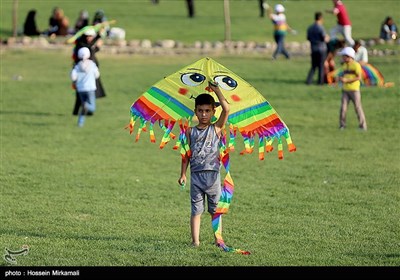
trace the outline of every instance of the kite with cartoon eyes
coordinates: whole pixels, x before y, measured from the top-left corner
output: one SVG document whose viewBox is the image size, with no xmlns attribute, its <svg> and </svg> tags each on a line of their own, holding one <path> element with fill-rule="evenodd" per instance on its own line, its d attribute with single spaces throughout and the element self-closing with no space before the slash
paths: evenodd
<svg viewBox="0 0 400 280">
<path fill-rule="evenodd" d="M 213 215 L 212 222 L 214 232 L 219 242 L 220 246 L 224 251 L 245 254 L 250 252 L 226 246 L 222 238 L 220 227 L 220 216 L 228 211 L 233 193 L 233 183 L 229 169 L 229 152 L 234 150 L 237 132 L 242 136 L 244 144 L 241 154 L 249 154 L 253 152 L 258 140 L 258 158 L 264 161 L 264 154 L 273 150 L 274 142 L 277 142 L 278 158 L 283 159 L 283 139 L 287 143 L 289 152 L 294 152 L 296 148 L 292 141 L 290 133 L 288 128 L 271 105 L 254 87 L 230 70 L 207 56 L 162 79 L 153 85 L 136 100 L 130 107 L 130 122 L 127 126 L 132 134 L 136 123 L 139 123 L 136 135 L 136 141 L 138 141 L 142 131 L 146 131 L 149 126 L 151 142 L 156 142 L 153 127 L 156 121 L 164 131 L 160 144 L 161 149 L 171 140 L 177 138 L 173 132 L 175 125 L 179 124 L 179 136 L 173 148 L 180 150 L 183 159 L 186 155 L 190 156 L 190 151 L 185 135 L 186 129 L 196 121 L 194 113 L 195 99 L 198 95 L 207 92 L 213 96 L 215 100 L 218 100 L 215 94 L 208 86 L 209 82 L 218 84 L 230 107 L 226 130 L 229 130 L 229 136 L 224 132 L 221 141 L 221 160 L 227 173 L 224 182 L 220 202 L 217 207 L 217 213 Z M 214 121 L 218 119 L 221 109 L 217 106 Z"/>
</svg>

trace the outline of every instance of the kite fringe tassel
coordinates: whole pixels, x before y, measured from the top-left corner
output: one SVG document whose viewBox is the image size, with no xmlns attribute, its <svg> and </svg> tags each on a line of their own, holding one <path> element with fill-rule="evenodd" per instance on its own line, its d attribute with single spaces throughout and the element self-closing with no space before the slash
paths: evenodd
<svg viewBox="0 0 400 280">
<path fill-rule="evenodd" d="M 292 152 L 296 151 L 296 147 L 293 143 L 288 129 L 268 131 L 263 128 L 258 128 L 252 131 L 241 131 L 240 133 L 243 138 L 244 149 L 239 153 L 241 155 L 254 153 L 256 138 L 258 135 L 258 156 L 259 160 L 265 160 L 265 154 L 274 151 L 273 142 L 277 141 L 278 158 L 283 160 L 283 148 L 282 137 L 284 137 L 288 147 L 288 151 Z M 159 124 L 164 133 L 164 134 L 160 142 L 160 149 L 163 149 L 171 140 L 176 138 L 176 136 L 172 131 L 177 121 L 179 124 L 180 130 L 178 138 L 173 147 L 174 150 L 180 150 L 182 158 L 186 156 L 190 157 L 191 154 L 186 135 L 186 131 L 190 127 L 191 119 L 181 118 L 176 121 L 174 120 L 159 120 Z M 131 111 L 131 118 L 129 124 L 125 126 L 125 129 L 129 129 L 130 134 L 133 134 L 135 124 L 139 118 L 140 123 L 135 140 L 136 143 L 139 139 L 142 131 L 147 131 L 146 124 L 149 121 Z M 226 128 L 224 131 L 224 136 L 225 140 L 223 154 L 233 152 L 235 151 L 236 140 L 238 127 L 230 123 L 229 124 L 229 142 L 226 144 Z M 155 123 L 151 121 L 149 126 L 150 136 L 150 141 L 155 144 L 156 140 L 153 125 Z"/>
</svg>

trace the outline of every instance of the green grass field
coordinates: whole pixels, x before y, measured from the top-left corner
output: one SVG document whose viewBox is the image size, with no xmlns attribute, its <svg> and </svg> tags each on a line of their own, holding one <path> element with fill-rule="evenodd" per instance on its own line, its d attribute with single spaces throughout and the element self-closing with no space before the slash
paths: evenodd
<svg viewBox="0 0 400 280">
<path fill-rule="evenodd" d="M 341 132 L 337 130 L 340 95 L 340 88 L 303 85 L 308 65 L 308 58 L 296 58 L 291 61 L 270 61 L 256 57 L 219 57 L 213 58 L 255 86 L 275 108 L 289 127 L 298 150 L 294 153 L 285 152 L 285 159 L 279 162 L 275 151 L 259 162 L 256 154 L 242 156 L 233 152 L 231 170 L 236 189 L 230 211 L 224 218 L 224 236 L 226 244 L 252 251 L 250 256 L 223 253 L 212 245 L 212 230 L 209 216 L 204 214 L 201 234 L 202 244 L 199 249 L 190 248 L 189 214 L 189 190 L 181 191 L 177 183 L 180 167 L 180 154 L 172 149 L 173 143 L 161 150 L 144 133 L 138 143 L 123 127 L 129 122 L 129 107 L 143 91 L 161 78 L 198 59 L 198 57 L 176 57 L 173 62 L 163 57 L 115 56 L 100 55 L 102 78 L 108 97 L 98 100 L 98 109 L 94 116 L 88 119 L 83 130 L 76 127 L 76 117 L 71 115 L 74 97 L 68 78 L 70 68 L 69 51 L 39 51 L 7 50 L 2 53 L 1 92 L 1 216 L 0 243 L 2 247 L 16 250 L 27 244 L 30 248 L 29 255 L 18 257 L 18 265 L 25 266 L 398 266 L 400 262 L 399 225 L 399 93 L 399 57 L 370 58 L 388 80 L 397 83 L 393 88 L 362 88 L 363 103 L 369 127 L 367 134 L 358 132 L 355 112 L 350 108 L 348 118 L 348 130 Z M 15 75 L 22 75 L 22 80 L 14 80 Z M 157 141 L 162 136 L 156 131 Z M 1 265 L 10 265 L 3 259 Z"/>
<path fill-rule="evenodd" d="M 28 49 L 3 47 L 1 51 L 0 96 L 1 100 L 0 247 L 16 251 L 29 245 L 29 254 L 16 257 L 17 263 L 11 264 L 1 257 L 0 266 L 109 266 L 139 267 L 162 266 L 228 267 L 327 266 L 382 266 L 398 267 L 400 263 L 400 193 L 399 189 L 400 55 L 371 56 L 369 61 L 382 72 L 386 81 L 396 83 L 392 88 L 362 87 L 362 101 L 368 124 L 367 133 L 358 132 L 356 116 L 352 104 L 348 113 L 348 128 L 344 131 L 338 131 L 338 118 L 340 103 L 340 88 L 331 86 L 308 86 L 304 84 L 310 62 L 308 56 L 296 56 L 289 60 L 272 61 L 262 55 L 240 56 L 221 55 L 213 58 L 246 80 L 265 96 L 289 127 L 297 151 L 290 154 L 284 146 L 284 160 L 278 160 L 276 149 L 259 162 L 257 154 L 238 155 L 244 144 L 237 140 L 237 151 L 231 154 L 231 170 L 235 191 L 229 213 L 223 216 L 224 236 L 226 244 L 252 252 L 247 256 L 225 253 L 213 245 L 213 235 L 209 214 L 203 215 L 200 248 L 190 248 L 190 205 L 188 189 L 181 191 L 177 182 L 180 172 L 180 154 L 172 149 L 174 142 L 160 150 L 161 131 L 156 129 L 157 144 L 151 144 L 147 133 L 143 133 L 139 142 L 123 128 L 129 123 L 129 107 L 143 92 L 160 79 L 201 58 L 197 55 L 166 57 L 162 56 L 116 55 L 98 54 L 102 79 L 108 97 L 97 100 L 97 110 L 81 130 L 76 126 L 77 118 L 71 114 L 75 97 L 69 78 L 71 49 Z M 195 1 L 199 17 L 189 21 L 183 1 L 160 0 L 159 7 L 144 1 L 80 1 L 91 13 L 101 5 L 110 19 L 117 18 L 119 26 L 126 27 L 128 39 L 155 39 L 170 38 L 190 42 L 197 40 L 221 40 L 221 15 L 210 20 L 222 1 Z M 370 38 L 377 36 L 379 24 L 389 11 L 399 13 L 395 1 L 349 1 L 347 6 L 353 10 L 356 37 Z M 231 2 L 235 39 L 261 41 L 270 36 L 270 23 L 265 23 L 265 29 L 258 27 L 267 19 L 258 19 L 257 1 L 237 0 Z M 285 1 L 289 14 L 298 24 L 293 24 L 300 32 L 311 22 L 314 8 L 331 7 L 331 1 Z M 35 7 L 40 10 L 39 26 L 45 26 L 53 5 L 63 6 L 72 21 L 79 10 L 76 1 L 35 1 Z M 12 1 L 1 0 L 1 38 L 10 36 Z M 19 0 L 20 23 L 33 2 Z M 309 14 L 295 12 L 298 7 L 304 7 Z M 327 19 L 326 24 L 333 24 L 333 19 Z M 199 24 L 208 28 L 194 29 Z"/>
<path fill-rule="evenodd" d="M 115 26 L 125 28 L 127 40 L 136 39 L 149 39 L 153 41 L 164 39 L 173 39 L 187 43 L 197 41 L 219 41 L 224 40 L 224 23 L 223 0 L 195 0 L 195 18 L 188 18 L 185 0 L 160 0 L 159 5 L 153 5 L 150 0 L 125 0 L 107 1 L 103 0 L 93 1 L 84 0 L 80 1 L 52 1 L 18 0 L 17 26 L 21 31 L 28 11 L 34 7 L 37 11 L 37 25 L 40 30 L 48 29 L 48 20 L 55 5 L 63 8 L 73 26 L 81 9 L 87 9 L 91 20 L 97 9 L 103 9 L 108 19 L 118 20 Z M 378 38 L 381 24 L 388 14 L 393 17 L 396 23 L 400 25 L 400 2 L 396 0 L 345 0 L 346 5 L 353 24 L 353 38 L 360 39 Z M 252 40 L 257 42 L 272 41 L 272 24 L 268 18 L 259 18 L 258 0 L 230 0 L 231 32 L 231 39 L 235 41 L 240 40 L 248 41 Z M 287 41 L 306 41 L 306 28 L 314 21 L 314 12 L 333 8 L 331 0 L 306 0 L 302 1 L 290 0 L 281 2 L 285 5 L 288 23 L 300 33 L 287 36 Z M 1 0 L 0 38 L 6 38 L 12 35 L 12 9 L 14 0 Z M 325 26 L 328 30 L 336 24 L 336 17 L 330 14 L 325 14 Z M 281 1 L 266 1 L 272 6 Z"/>
</svg>

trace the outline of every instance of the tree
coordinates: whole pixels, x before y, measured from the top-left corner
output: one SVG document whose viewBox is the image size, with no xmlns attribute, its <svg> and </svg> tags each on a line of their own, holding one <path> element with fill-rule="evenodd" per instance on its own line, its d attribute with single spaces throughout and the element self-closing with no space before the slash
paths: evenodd
<svg viewBox="0 0 400 280">
<path fill-rule="evenodd" d="M 224 0 L 224 10 L 225 28 L 225 41 L 231 41 L 231 28 L 230 13 L 229 0 Z"/>
<path fill-rule="evenodd" d="M 13 37 L 17 37 L 18 33 L 17 26 L 17 16 L 18 4 L 18 0 L 13 0 L 13 4 L 12 25 L 13 33 Z"/>
</svg>

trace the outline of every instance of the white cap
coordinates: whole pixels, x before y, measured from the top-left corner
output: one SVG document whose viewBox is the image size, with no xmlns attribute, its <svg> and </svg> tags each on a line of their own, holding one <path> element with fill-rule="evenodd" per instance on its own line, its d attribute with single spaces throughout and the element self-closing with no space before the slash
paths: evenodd
<svg viewBox="0 0 400 280">
<path fill-rule="evenodd" d="M 344 49 L 338 53 L 341 55 L 345 55 L 350 57 L 354 59 L 355 57 L 355 50 L 351 47 L 344 47 L 346 48 L 342 48 Z"/>
<path fill-rule="evenodd" d="M 275 12 L 279 13 L 283 13 L 285 10 L 284 6 L 281 4 L 276 4 L 274 8 Z"/>
<path fill-rule="evenodd" d="M 85 59 L 89 59 L 90 57 L 90 51 L 87 47 L 83 47 L 78 50 L 78 58 L 83 60 Z"/>
<path fill-rule="evenodd" d="M 92 28 L 87 29 L 84 33 L 84 35 L 89 36 L 96 36 L 96 31 Z"/>
</svg>

